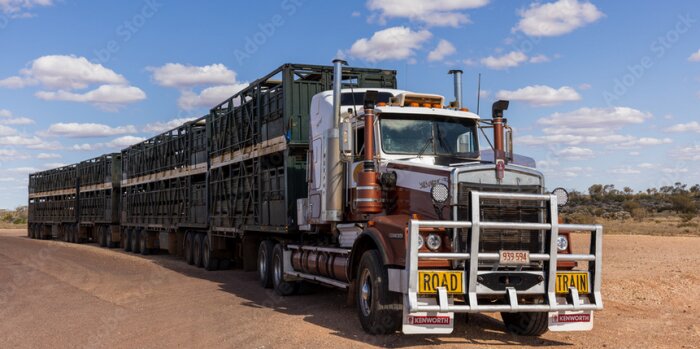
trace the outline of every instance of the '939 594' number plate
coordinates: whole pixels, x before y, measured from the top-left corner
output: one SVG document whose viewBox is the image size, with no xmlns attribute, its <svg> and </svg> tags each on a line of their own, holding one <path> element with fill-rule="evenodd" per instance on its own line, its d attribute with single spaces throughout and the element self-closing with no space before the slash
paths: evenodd
<svg viewBox="0 0 700 349">
<path fill-rule="evenodd" d="M 529 264 L 530 260 L 529 251 L 519 250 L 500 250 L 499 253 L 499 264 L 504 265 L 522 265 Z"/>
</svg>

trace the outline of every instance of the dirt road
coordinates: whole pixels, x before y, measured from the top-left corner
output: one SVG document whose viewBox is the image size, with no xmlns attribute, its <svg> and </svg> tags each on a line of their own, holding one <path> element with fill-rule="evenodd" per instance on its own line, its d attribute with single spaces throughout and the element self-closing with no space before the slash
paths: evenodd
<svg viewBox="0 0 700 349">
<path fill-rule="evenodd" d="M 596 314 L 596 323 L 593 332 L 573 333 L 548 333 L 540 338 L 524 338 L 505 333 L 499 316 L 472 315 L 469 320 L 459 315 L 454 334 L 447 336 L 368 336 L 361 329 L 353 307 L 346 307 L 343 292 L 321 287 L 311 289 L 306 294 L 283 299 L 259 287 L 255 274 L 235 270 L 207 272 L 166 255 L 144 257 L 90 245 L 79 245 L 53 241 L 29 240 L 23 230 L 0 230 L 0 348 L 75 347 L 105 348 L 122 347 L 336 348 L 378 346 L 391 347 L 412 347 L 435 345 L 441 347 L 506 348 L 523 346 L 637 348 L 643 347 L 695 348 L 700 340 L 700 264 L 700 237 L 607 236 L 605 240 L 604 311 Z"/>
</svg>

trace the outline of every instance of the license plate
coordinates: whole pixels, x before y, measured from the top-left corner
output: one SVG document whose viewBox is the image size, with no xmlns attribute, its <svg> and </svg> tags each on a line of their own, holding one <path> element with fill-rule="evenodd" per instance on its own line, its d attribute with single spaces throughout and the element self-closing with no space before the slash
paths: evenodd
<svg viewBox="0 0 700 349">
<path fill-rule="evenodd" d="M 517 250 L 501 250 L 499 253 L 499 264 L 504 265 L 522 265 L 529 264 L 530 260 L 529 251 Z"/>
<path fill-rule="evenodd" d="M 575 287 L 578 291 L 580 293 L 584 294 L 589 293 L 589 274 L 586 272 L 558 272 L 556 276 L 556 293 L 565 294 L 569 294 L 569 287 Z"/>
<path fill-rule="evenodd" d="M 464 293 L 463 288 L 463 272 L 459 271 L 419 271 L 418 274 L 419 293 L 423 294 L 432 293 L 436 293 L 438 287 L 445 287 L 449 294 L 460 294 Z"/>
</svg>

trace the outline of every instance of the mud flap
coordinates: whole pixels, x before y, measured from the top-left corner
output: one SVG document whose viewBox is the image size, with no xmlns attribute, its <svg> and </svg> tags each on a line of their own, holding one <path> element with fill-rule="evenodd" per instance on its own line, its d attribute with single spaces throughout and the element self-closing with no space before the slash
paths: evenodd
<svg viewBox="0 0 700 349">
<path fill-rule="evenodd" d="M 554 332 L 561 331 L 589 331 L 593 329 L 594 312 L 589 310 L 584 310 L 580 311 L 569 311 L 551 312 L 549 313 L 548 326 L 549 330 Z M 590 304 L 589 300 L 581 299 L 581 304 Z M 558 301 L 566 301 L 563 299 L 558 299 Z"/>
<path fill-rule="evenodd" d="M 454 325 L 454 313 L 450 312 L 426 312 L 408 313 L 408 297 L 404 295 L 403 320 L 402 332 L 405 334 L 452 334 Z M 418 305 L 438 305 L 436 298 L 422 298 L 418 297 Z M 453 305 L 453 299 L 448 299 L 448 304 Z"/>
</svg>

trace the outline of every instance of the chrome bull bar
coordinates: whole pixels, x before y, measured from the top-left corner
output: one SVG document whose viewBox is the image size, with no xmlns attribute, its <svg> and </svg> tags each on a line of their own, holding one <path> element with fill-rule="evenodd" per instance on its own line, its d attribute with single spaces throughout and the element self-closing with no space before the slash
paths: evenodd
<svg viewBox="0 0 700 349">
<path fill-rule="evenodd" d="M 559 224 L 557 200 L 555 195 L 505 193 L 471 191 L 471 221 L 432 221 L 410 220 L 408 227 L 408 240 L 406 258 L 408 312 L 450 312 L 465 313 L 488 312 L 541 312 L 591 310 L 601 310 L 603 306 L 601 293 L 602 271 L 602 242 L 603 226 L 596 225 Z M 549 253 L 530 254 L 530 260 L 547 262 L 545 284 L 546 304 L 518 304 L 518 292 L 512 287 L 507 287 L 506 292 L 509 304 L 478 304 L 477 280 L 479 261 L 499 261 L 499 253 L 479 253 L 479 245 L 481 229 L 541 230 L 549 234 Z M 418 259 L 443 259 L 468 261 L 466 287 L 466 304 L 450 304 L 445 287 L 437 287 L 437 305 L 426 305 L 418 303 Z M 540 223 L 480 222 L 480 214 L 481 198 L 494 199 L 538 201 L 549 202 L 550 222 Z M 555 285 L 558 261 L 587 261 L 592 285 L 590 302 L 582 302 L 575 287 L 570 288 L 570 303 L 558 304 Z M 468 246 L 469 253 L 418 252 L 418 235 L 421 228 L 438 228 L 451 229 L 464 228 L 471 229 L 471 239 Z M 560 232 L 591 231 L 590 254 L 558 254 L 556 241 Z"/>
</svg>

